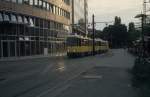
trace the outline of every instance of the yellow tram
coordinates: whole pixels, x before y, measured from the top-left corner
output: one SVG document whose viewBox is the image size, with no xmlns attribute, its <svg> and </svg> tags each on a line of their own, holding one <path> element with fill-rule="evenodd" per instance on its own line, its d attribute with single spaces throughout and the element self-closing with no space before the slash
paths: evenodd
<svg viewBox="0 0 150 97">
<path fill-rule="evenodd" d="M 77 35 L 71 35 L 67 37 L 67 56 L 70 57 L 78 57 L 92 55 L 93 53 L 93 40 L 90 38 L 84 37 Z M 94 42 L 95 46 L 95 54 L 98 54 L 103 53 L 109 50 L 109 46 L 108 42 L 101 39 L 95 39 L 95 44 Z"/>
</svg>

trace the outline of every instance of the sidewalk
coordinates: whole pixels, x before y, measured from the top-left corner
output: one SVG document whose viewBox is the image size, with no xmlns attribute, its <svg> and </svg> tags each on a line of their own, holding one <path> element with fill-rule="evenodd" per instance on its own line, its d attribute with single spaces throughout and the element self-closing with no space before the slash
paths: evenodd
<svg viewBox="0 0 150 97">
<path fill-rule="evenodd" d="M 32 59 L 41 58 L 45 58 L 58 57 L 66 56 L 66 53 L 58 53 L 60 54 L 54 53 L 56 54 L 44 55 L 38 55 L 30 56 L 18 57 L 14 57 L 4 58 L 0 59 L 0 62 L 6 61 L 16 61 L 21 60 Z M 0 63 L 0 64 L 1 64 L 2 63 Z"/>
</svg>

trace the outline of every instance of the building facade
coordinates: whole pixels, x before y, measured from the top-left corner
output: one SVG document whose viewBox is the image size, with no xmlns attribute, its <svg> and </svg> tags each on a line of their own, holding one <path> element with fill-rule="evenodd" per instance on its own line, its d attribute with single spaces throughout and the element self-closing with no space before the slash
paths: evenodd
<svg viewBox="0 0 150 97">
<path fill-rule="evenodd" d="M 87 26 L 88 22 L 88 0 L 72 0 L 72 32 L 77 34 L 80 35 L 86 36 L 87 32 L 87 28 L 88 24 Z"/>
<path fill-rule="evenodd" d="M 62 53 L 66 51 L 66 38 L 69 33 L 70 33 L 71 15 L 72 8 L 71 5 L 71 1 L 69 0 L 0 0 L 0 59 L 11 57 L 33 56 L 36 55 L 46 55 L 58 53 Z"/>
</svg>

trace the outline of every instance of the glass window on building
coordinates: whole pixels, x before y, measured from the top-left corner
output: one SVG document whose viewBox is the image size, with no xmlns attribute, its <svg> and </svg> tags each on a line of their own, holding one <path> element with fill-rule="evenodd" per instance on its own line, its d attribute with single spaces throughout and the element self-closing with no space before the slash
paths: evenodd
<svg viewBox="0 0 150 97">
<path fill-rule="evenodd" d="M 15 15 L 11 14 L 11 21 L 13 22 L 17 22 L 17 19 Z"/>
<path fill-rule="evenodd" d="M 38 0 L 34 0 L 34 5 L 37 6 L 38 6 Z"/>
<path fill-rule="evenodd" d="M 24 4 L 29 4 L 29 0 L 24 0 Z"/>
<path fill-rule="evenodd" d="M 55 7 L 55 14 L 58 15 L 58 7 Z"/>
<path fill-rule="evenodd" d="M 10 0 L 6 0 L 4 1 L 10 2 Z"/>
<path fill-rule="evenodd" d="M 24 17 L 24 23 L 27 24 L 28 24 L 28 18 L 26 17 Z"/>
<path fill-rule="evenodd" d="M 12 0 L 13 3 L 16 3 L 18 1 L 16 0 Z"/>
<path fill-rule="evenodd" d="M 39 0 L 39 6 L 42 7 L 43 3 L 42 5 L 42 0 Z"/>
<path fill-rule="evenodd" d="M 70 0 L 64 0 L 64 2 L 68 5 L 70 5 Z"/>
<path fill-rule="evenodd" d="M 0 22 L 4 21 L 3 20 L 3 17 L 1 12 L 0 14 Z"/>
<path fill-rule="evenodd" d="M 23 3 L 23 0 L 18 0 L 18 3 L 21 4 Z"/>
<path fill-rule="evenodd" d="M 50 12 L 53 13 L 53 6 L 54 5 L 50 4 Z"/>
<path fill-rule="evenodd" d="M 62 9 L 60 9 L 60 14 L 62 17 Z"/>
<path fill-rule="evenodd" d="M 8 14 L 4 14 L 4 21 L 10 21 L 10 19 Z"/>
<path fill-rule="evenodd" d="M 46 2 L 43 2 L 43 8 L 46 9 Z"/>
<path fill-rule="evenodd" d="M 57 7 L 53 6 L 53 13 L 56 14 L 56 8 Z"/>
<path fill-rule="evenodd" d="M 19 23 L 23 23 L 23 20 L 21 16 L 18 16 L 18 21 Z"/>
<path fill-rule="evenodd" d="M 33 0 L 29 0 L 29 4 L 32 5 L 33 5 Z"/>
<path fill-rule="evenodd" d="M 50 6 L 48 2 L 47 5 L 47 10 L 50 10 Z"/>
<path fill-rule="evenodd" d="M 62 10 L 62 16 L 64 16 L 64 10 Z"/>
<path fill-rule="evenodd" d="M 60 13 L 60 8 L 58 8 L 58 15 L 62 15 Z"/>
<path fill-rule="evenodd" d="M 34 25 L 33 19 L 31 18 L 29 18 L 29 23 L 32 28 Z"/>
</svg>

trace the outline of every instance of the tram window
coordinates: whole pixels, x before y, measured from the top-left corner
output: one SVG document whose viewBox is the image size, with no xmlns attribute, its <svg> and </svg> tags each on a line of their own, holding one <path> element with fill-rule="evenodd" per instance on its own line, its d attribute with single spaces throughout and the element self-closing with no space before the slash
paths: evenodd
<svg viewBox="0 0 150 97">
<path fill-rule="evenodd" d="M 22 17 L 20 16 L 18 16 L 18 21 L 19 23 L 23 23 Z"/>
<path fill-rule="evenodd" d="M 3 21 L 2 13 L 0 13 L 0 22 Z"/>
<path fill-rule="evenodd" d="M 70 37 L 68 38 L 67 39 L 67 45 L 70 46 L 75 46 L 80 45 L 78 43 L 79 39 L 78 38 Z"/>
<path fill-rule="evenodd" d="M 28 20 L 27 17 L 24 17 L 24 23 L 27 24 L 28 24 Z"/>
<path fill-rule="evenodd" d="M 9 16 L 8 14 L 4 14 L 4 21 L 10 21 Z"/>
<path fill-rule="evenodd" d="M 11 15 L 11 21 L 13 22 L 17 22 L 16 16 L 12 14 Z"/>
</svg>

